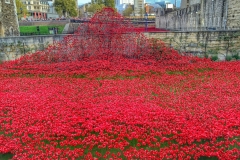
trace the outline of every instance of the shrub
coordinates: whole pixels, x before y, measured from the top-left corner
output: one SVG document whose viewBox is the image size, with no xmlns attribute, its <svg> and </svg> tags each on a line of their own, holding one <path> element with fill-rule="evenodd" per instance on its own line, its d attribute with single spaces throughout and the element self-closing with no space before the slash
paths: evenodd
<svg viewBox="0 0 240 160">
<path fill-rule="evenodd" d="M 236 59 L 237 60 L 239 60 L 240 59 L 240 55 L 238 53 L 232 56 L 232 57 Z"/>
<path fill-rule="evenodd" d="M 213 61 L 217 61 L 218 59 L 218 57 L 219 56 L 215 55 L 211 57 L 212 62 Z"/>
<path fill-rule="evenodd" d="M 232 60 L 232 56 L 228 55 L 227 55 L 225 59 L 227 61 L 231 61 Z"/>
<path fill-rule="evenodd" d="M 209 58 L 209 56 L 210 55 L 206 54 L 205 53 L 204 58 Z"/>
</svg>

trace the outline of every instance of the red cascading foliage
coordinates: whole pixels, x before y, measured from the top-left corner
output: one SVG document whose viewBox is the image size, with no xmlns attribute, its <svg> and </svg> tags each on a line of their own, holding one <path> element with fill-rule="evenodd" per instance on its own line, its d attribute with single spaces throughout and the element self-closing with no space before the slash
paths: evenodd
<svg viewBox="0 0 240 160">
<path fill-rule="evenodd" d="M 34 64 L 39 63 L 71 62 L 76 61 L 87 60 L 85 59 L 92 60 L 101 59 L 111 61 L 119 61 L 119 58 L 142 59 L 156 59 L 158 60 L 166 54 L 171 53 L 170 58 L 178 56 L 176 59 L 179 59 L 179 55 L 176 51 L 174 52 L 169 48 L 166 47 L 162 41 L 154 39 L 147 39 L 143 34 L 139 32 L 139 29 L 134 27 L 132 23 L 128 20 L 125 20 L 120 14 L 116 12 L 111 8 L 104 8 L 103 10 L 97 13 L 91 18 L 89 22 L 81 24 L 76 32 L 72 35 L 64 37 L 62 41 L 56 42 L 43 51 L 39 51 L 33 55 L 24 56 L 18 61 L 21 63 L 28 63 L 33 62 Z"/>
</svg>

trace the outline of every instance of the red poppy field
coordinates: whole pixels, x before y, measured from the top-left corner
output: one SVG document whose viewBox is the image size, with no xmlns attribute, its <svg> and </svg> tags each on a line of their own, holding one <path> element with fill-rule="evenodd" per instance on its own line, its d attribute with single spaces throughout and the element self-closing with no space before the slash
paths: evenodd
<svg viewBox="0 0 240 160">
<path fill-rule="evenodd" d="M 0 153 L 14 153 L 14 159 L 89 159 L 95 158 L 104 159 L 196 159 L 202 157 L 217 157 L 221 159 L 239 159 L 240 133 L 240 71 L 240 62 L 211 62 L 207 60 L 201 60 L 197 63 L 182 66 L 166 65 L 156 61 L 121 59 L 121 63 L 117 65 L 107 60 L 94 60 L 87 62 L 81 62 L 61 63 L 45 65 L 23 65 L 13 68 L 9 66 L 2 65 L 0 75 L 1 79 L 0 84 L 0 122 Z"/>
<path fill-rule="evenodd" d="M 57 159 L 65 160 L 86 159 L 135 159 L 192 160 L 205 159 L 238 160 L 240 156 L 240 61 L 224 62 L 212 62 L 208 59 L 203 59 L 181 54 L 174 50 L 167 47 L 159 40 L 150 40 L 138 33 L 134 33 L 130 37 L 126 37 L 125 27 L 114 28 L 120 35 L 110 34 L 112 29 L 105 34 L 106 30 L 93 38 L 91 32 L 95 35 L 101 31 L 96 25 L 94 18 L 102 16 L 96 15 L 93 19 L 93 25 L 83 26 L 86 39 L 77 37 L 81 30 L 74 36 L 66 37 L 63 41 L 50 46 L 46 50 L 24 56 L 17 60 L 0 64 L 0 154 L 11 153 L 16 160 Z M 112 20 L 102 28 L 106 28 L 116 22 Z M 126 43 L 132 39 L 132 43 Z M 107 13 L 102 11 L 102 15 Z"/>
</svg>

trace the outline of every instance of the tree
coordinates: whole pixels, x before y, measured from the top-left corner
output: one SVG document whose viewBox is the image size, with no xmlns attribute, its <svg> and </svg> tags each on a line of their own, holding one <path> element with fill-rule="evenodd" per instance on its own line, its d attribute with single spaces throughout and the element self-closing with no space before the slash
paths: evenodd
<svg viewBox="0 0 240 160">
<path fill-rule="evenodd" d="M 143 18 L 145 12 L 143 8 L 140 8 L 139 13 L 142 18 Z"/>
<path fill-rule="evenodd" d="M 105 6 L 113 8 L 115 8 L 115 4 L 114 0 L 105 0 L 104 4 L 105 2 Z"/>
<path fill-rule="evenodd" d="M 133 10 L 132 6 L 128 5 L 128 6 L 123 12 L 123 16 L 130 16 L 131 13 L 132 15 Z"/>
<path fill-rule="evenodd" d="M 115 4 L 114 2 L 116 1 L 112 0 L 91 0 L 91 5 L 90 3 L 87 7 L 87 11 L 89 12 L 96 13 L 96 12 L 101 10 L 105 7 L 110 7 L 114 9 L 115 9 Z"/>
<path fill-rule="evenodd" d="M 107 7 L 115 8 L 115 1 L 113 0 L 91 0 L 91 4 L 94 4 L 103 5 Z"/>
<path fill-rule="evenodd" d="M 94 3 L 97 4 L 104 4 L 104 0 L 91 0 L 91 3 L 94 4 Z"/>
<path fill-rule="evenodd" d="M 20 18 L 28 15 L 28 12 L 26 6 L 20 1 L 22 0 L 16 0 L 16 5 L 18 18 L 20 19 Z"/>
<path fill-rule="evenodd" d="M 69 16 L 74 17 L 78 16 L 77 15 L 77 5 L 75 0 L 55 0 L 54 4 L 53 4 L 57 13 L 58 13 L 60 17 L 63 15 L 65 17 Z"/>
<path fill-rule="evenodd" d="M 95 3 L 88 5 L 87 10 L 87 12 L 96 13 L 98 11 L 103 10 L 101 9 L 105 7 L 105 5 L 104 4 L 100 4 Z"/>
</svg>

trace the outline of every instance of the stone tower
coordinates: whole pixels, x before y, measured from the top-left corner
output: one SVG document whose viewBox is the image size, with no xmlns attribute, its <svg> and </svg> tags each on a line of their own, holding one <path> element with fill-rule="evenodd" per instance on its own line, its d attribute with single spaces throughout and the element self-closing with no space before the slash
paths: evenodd
<svg viewBox="0 0 240 160">
<path fill-rule="evenodd" d="M 16 9 L 16 5 L 15 0 L 0 0 L 0 37 L 17 36 L 19 36 L 20 35 L 19 28 L 17 13 Z"/>
<path fill-rule="evenodd" d="M 188 7 L 190 3 L 188 2 L 191 0 L 181 0 L 181 4 L 180 8 L 187 8 Z"/>
</svg>

